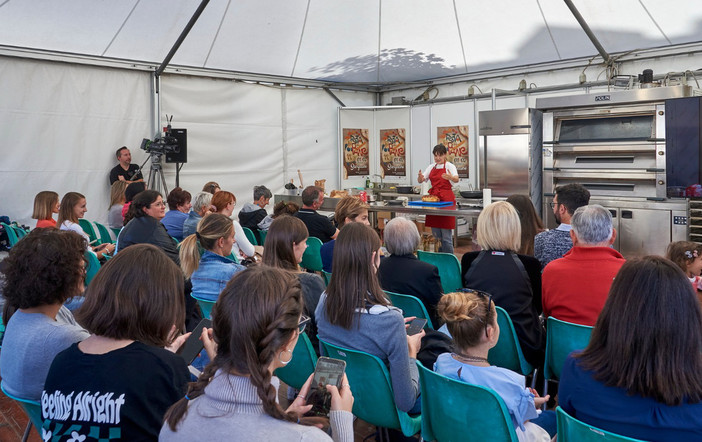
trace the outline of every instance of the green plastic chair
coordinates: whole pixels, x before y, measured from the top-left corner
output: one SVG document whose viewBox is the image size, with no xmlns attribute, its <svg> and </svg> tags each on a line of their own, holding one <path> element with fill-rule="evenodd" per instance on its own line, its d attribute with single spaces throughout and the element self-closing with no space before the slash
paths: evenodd
<svg viewBox="0 0 702 442">
<path fill-rule="evenodd" d="M 86 272 L 85 276 L 84 285 L 87 287 L 97 273 L 100 269 L 101 265 L 96 253 L 87 249 L 84 253 L 85 258 L 87 262 L 86 265 Z"/>
<path fill-rule="evenodd" d="M 346 364 L 346 372 L 354 397 L 353 414 L 359 418 L 377 427 L 399 429 L 406 436 L 413 436 L 421 430 L 421 416 L 411 416 L 397 408 L 395 404 L 390 376 L 387 367 L 380 359 L 367 353 L 343 348 L 325 342 L 319 339 L 328 357 L 344 360 Z"/>
<path fill-rule="evenodd" d="M 559 405 L 556 409 L 557 415 L 557 433 L 559 442 L 644 442 L 641 440 L 615 434 L 587 424 L 569 415 Z"/>
<path fill-rule="evenodd" d="M 320 251 L 322 245 L 322 241 L 315 237 L 307 237 L 307 247 L 303 255 L 301 264 L 299 265 L 303 268 L 314 271 L 323 271 L 323 266 L 321 258 Z"/>
<path fill-rule="evenodd" d="M 94 222 L 94 224 L 97 228 L 98 233 L 100 237 L 100 242 L 103 244 L 110 243 L 114 244 L 115 242 L 110 234 L 108 227 L 98 222 Z"/>
<path fill-rule="evenodd" d="M 0 388 L 5 395 L 11 399 L 19 403 L 22 408 L 29 418 L 29 422 L 25 430 L 22 440 L 22 442 L 27 442 L 32 425 L 36 428 L 41 437 L 41 429 L 43 425 L 43 420 L 41 414 L 41 406 L 39 402 L 20 398 L 8 393 L 4 387 L 4 383 L 0 383 Z"/>
<path fill-rule="evenodd" d="M 299 337 L 293 352 L 292 359 L 290 363 L 275 370 L 274 375 L 281 379 L 286 384 L 300 390 L 311 374 L 314 372 L 318 358 L 310 341 L 306 334 L 302 333 Z"/>
<path fill-rule="evenodd" d="M 265 241 L 267 234 L 268 231 L 266 230 L 259 230 L 259 235 L 261 240 L 261 244 L 259 245 L 263 246 L 265 245 Z"/>
<path fill-rule="evenodd" d="M 435 265 L 438 269 L 444 293 L 451 293 L 463 287 L 463 283 L 461 273 L 460 263 L 454 254 L 435 252 L 426 252 L 421 250 L 417 252 L 419 260 Z"/>
<path fill-rule="evenodd" d="M 79 223 L 84 232 L 89 236 L 91 242 L 94 241 L 93 245 L 101 245 L 100 239 L 97 234 L 91 222 L 83 218 L 79 218 Z"/>
<path fill-rule="evenodd" d="M 234 262 L 238 264 L 240 263 L 238 259 L 235 255 L 234 252 L 232 252 L 225 258 L 227 258 Z"/>
<path fill-rule="evenodd" d="M 585 349 L 589 342 L 593 327 L 571 323 L 557 319 L 553 317 L 549 317 L 547 321 L 547 333 L 546 348 L 544 368 L 544 395 L 547 394 L 548 379 L 559 380 L 564 363 L 568 355 L 573 351 Z"/>
<path fill-rule="evenodd" d="M 490 364 L 508 369 L 526 376 L 534 371 L 534 367 L 525 360 L 512 320 L 503 308 L 496 306 L 498 324 L 500 329 L 500 335 L 497 344 L 488 352 L 488 360 Z"/>
<path fill-rule="evenodd" d="M 400 308 L 403 312 L 403 316 L 406 317 L 416 316 L 418 318 L 428 319 L 425 328 L 434 330 L 434 327 L 425 306 L 419 298 L 409 295 L 401 294 L 388 291 L 385 291 L 393 306 Z"/>
<path fill-rule="evenodd" d="M 332 273 L 331 272 L 327 272 L 323 270 L 322 269 L 322 274 L 325 284 L 325 286 L 328 286 L 329 282 L 330 282 Z"/>
<path fill-rule="evenodd" d="M 191 293 L 191 297 L 195 299 L 198 303 L 202 312 L 203 318 L 211 319 L 211 311 L 215 304 L 215 301 L 205 300 L 207 299 L 200 298 Z"/>
<path fill-rule="evenodd" d="M 28 232 L 23 228 L 19 226 L 15 225 L 12 226 L 18 238 L 18 240 L 24 238 L 22 237 L 26 236 Z"/>
<path fill-rule="evenodd" d="M 110 230 L 114 233 L 114 237 L 115 239 L 118 238 L 119 234 L 121 230 L 121 228 L 110 228 Z"/>
<path fill-rule="evenodd" d="M 247 227 L 242 227 L 243 230 L 248 240 L 254 245 L 259 245 L 258 243 L 255 235 L 251 229 Z"/>
<path fill-rule="evenodd" d="M 19 239 L 15 230 L 13 227 L 3 222 L 1 223 L 0 223 L 4 228 L 9 240 L 9 247 L 12 248 L 19 240 Z"/>
<path fill-rule="evenodd" d="M 449 378 L 425 368 L 421 363 L 417 361 L 420 377 L 422 412 L 421 430 L 423 439 L 427 441 L 502 441 L 517 442 L 518 439 L 507 408 L 500 396 L 490 389 Z"/>
</svg>

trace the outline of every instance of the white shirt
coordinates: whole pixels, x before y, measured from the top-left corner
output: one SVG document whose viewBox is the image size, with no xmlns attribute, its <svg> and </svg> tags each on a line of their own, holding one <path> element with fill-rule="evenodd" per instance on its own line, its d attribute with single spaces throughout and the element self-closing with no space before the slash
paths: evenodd
<svg viewBox="0 0 702 442">
<path fill-rule="evenodd" d="M 458 176 L 457 167 L 452 163 L 446 161 L 444 164 L 438 165 L 435 163 L 433 163 L 426 168 L 423 173 L 425 180 L 430 182 L 429 180 L 429 176 L 434 167 L 440 170 L 445 168 L 447 173 L 451 174 L 453 176 Z M 451 184 L 453 186 L 457 184 L 450 180 L 448 180 Z"/>
<path fill-rule="evenodd" d="M 89 236 L 85 233 L 79 224 L 69 221 L 71 220 L 66 220 L 60 225 L 60 230 L 66 230 L 75 232 L 79 234 L 85 238 L 86 242 L 87 249 L 91 249 L 89 243 L 90 245 L 90 240 Z"/>
<path fill-rule="evenodd" d="M 235 256 L 239 257 L 253 257 L 255 254 L 255 249 L 253 244 L 249 241 L 244 232 L 241 226 L 238 221 L 233 221 L 235 232 L 235 243 L 232 250 Z"/>
</svg>

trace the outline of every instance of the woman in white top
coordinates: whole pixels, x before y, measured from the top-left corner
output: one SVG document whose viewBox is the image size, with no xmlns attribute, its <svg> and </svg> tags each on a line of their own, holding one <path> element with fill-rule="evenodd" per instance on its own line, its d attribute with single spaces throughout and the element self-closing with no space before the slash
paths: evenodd
<svg viewBox="0 0 702 442">
<path fill-rule="evenodd" d="M 83 236 L 86 242 L 86 248 L 96 253 L 99 259 L 103 258 L 103 255 L 113 253 L 115 249 L 115 244 L 102 244 L 95 247 L 90 247 L 90 238 L 82 229 L 78 222 L 84 215 L 87 211 L 87 206 L 85 197 L 81 194 L 76 192 L 68 192 L 62 199 L 60 206 L 57 224 L 59 225 L 60 230 L 66 230 L 73 231 Z"/>
<path fill-rule="evenodd" d="M 254 246 L 248 239 L 238 221 L 234 220 L 233 223 L 235 230 L 235 243 L 231 252 L 239 259 L 253 257 L 256 253 L 263 254 L 263 248 L 258 246 Z M 221 190 L 214 194 L 211 201 L 211 205 L 216 209 L 216 213 L 222 214 L 231 218 L 236 202 L 236 197 L 230 192 Z"/>
</svg>

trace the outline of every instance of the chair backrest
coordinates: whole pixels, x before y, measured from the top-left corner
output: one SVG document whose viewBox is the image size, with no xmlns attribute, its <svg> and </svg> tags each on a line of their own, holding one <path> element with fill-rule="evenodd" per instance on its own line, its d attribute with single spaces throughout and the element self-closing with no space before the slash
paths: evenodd
<svg viewBox="0 0 702 442">
<path fill-rule="evenodd" d="M 89 250 L 84 251 L 84 255 L 87 261 L 85 279 L 84 283 L 86 288 L 100 269 L 101 265 L 99 260 L 96 254 Z"/>
<path fill-rule="evenodd" d="M 242 227 L 243 230 L 248 240 L 254 245 L 259 245 L 255 235 L 251 229 L 247 227 Z"/>
<path fill-rule="evenodd" d="M 212 301 L 197 297 L 195 294 L 191 293 L 191 295 L 197 302 L 202 312 L 203 317 L 206 318 L 211 319 L 211 312 L 214 305 L 216 301 Z"/>
<path fill-rule="evenodd" d="M 502 308 L 496 305 L 498 327 L 500 328 L 500 334 L 497 344 L 488 352 L 488 361 L 493 365 L 509 369 L 523 375 L 527 375 L 533 371 L 532 365 L 528 363 L 524 357 L 513 323 L 507 312 Z"/>
<path fill-rule="evenodd" d="M 290 363 L 275 370 L 274 374 L 288 385 L 300 390 L 311 374 L 314 372 L 318 358 L 308 337 L 304 332 L 299 337 L 293 352 L 292 359 Z"/>
<path fill-rule="evenodd" d="M 28 232 L 22 227 L 14 225 L 12 226 L 17 236 L 18 240 L 23 238 L 23 237 L 27 235 Z"/>
<path fill-rule="evenodd" d="M 43 425 L 43 420 L 41 414 L 41 405 L 39 402 L 20 398 L 8 393 L 5 388 L 3 383 L 0 381 L 0 388 L 5 395 L 14 401 L 18 402 L 29 418 L 31 422 L 35 427 L 41 435 L 41 429 Z"/>
<path fill-rule="evenodd" d="M 557 433 L 559 442 L 643 442 L 643 441 L 612 433 L 589 425 L 571 416 L 559 406 L 556 408 L 557 416 Z"/>
<path fill-rule="evenodd" d="M 422 406 L 422 438 L 428 441 L 460 441 L 464 440 L 487 441 L 504 441 L 517 442 L 517 436 L 507 408 L 500 396 L 490 389 L 449 378 L 425 368 L 421 363 L 417 362 L 419 368 Z"/>
<path fill-rule="evenodd" d="M 238 264 L 240 263 L 234 252 L 233 251 L 225 258 L 227 258 L 234 262 Z"/>
<path fill-rule="evenodd" d="M 261 230 L 260 229 L 259 234 L 261 241 L 260 240 L 261 244 L 259 245 L 263 246 L 265 245 L 265 241 L 267 234 L 268 231 L 266 230 Z"/>
<path fill-rule="evenodd" d="M 325 286 L 328 286 L 329 283 L 331 278 L 332 273 L 331 272 L 327 272 L 323 270 L 322 269 L 322 274 L 325 284 Z"/>
<path fill-rule="evenodd" d="M 325 353 L 332 358 L 344 360 L 346 364 L 346 373 L 354 395 L 353 414 L 363 420 L 378 427 L 399 429 L 407 436 L 411 436 L 419 432 L 421 424 L 421 416 L 413 417 L 395 407 L 394 397 L 388 369 L 380 359 L 367 353 L 343 348 L 325 342 L 320 339 Z"/>
<path fill-rule="evenodd" d="M 544 366 L 544 376 L 546 380 L 551 379 L 559 379 L 561 374 L 564 363 L 568 355 L 573 351 L 585 349 L 589 342 L 593 327 L 566 322 L 550 316 L 547 321 L 547 329 L 546 356 Z"/>
<path fill-rule="evenodd" d="M 10 248 L 14 246 L 19 240 L 18 236 L 13 227 L 3 222 L 1 223 L 0 223 L 4 228 L 9 240 L 9 244 Z"/>
<path fill-rule="evenodd" d="M 109 229 L 113 232 L 115 240 L 116 240 L 119 235 L 121 228 L 111 228 Z"/>
<path fill-rule="evenodd" d="M 425 306 L 419 298 L 409 295 L 401 294 L 388 291 L 385 291 L 393 306 L 400 308 L 403 312 L 403 316 L 406 317 L 416 316 L 418 318 L 422 318 L 427 319 L 427 323 L 425 327 L 433 330 L 434 328 Z"/>
<path fill-rule="evenodd" d="M 451 293 L 463 287 L 463 283 L 461 274 L 460 263 L 455 255 L 449 253 L 433 252 L 426 252 L 421 250 L 417 252 L 419 260 L 435 265 L 438 269 L 444 293 Z"/>
<path fill-rule="evenodd" d="M 91 242 L 95 241 L 94 245 L 98 245 L 101 244 L 100 239 L 96 233 L 92 223 L 84 218 L 79 218 L 79 224 L 83 230 L 89 237 Z"/>
<path fill-rule="evenodd" d="M 94 225 L 97 227 L 98 233 L 100 237 L 100 242 L 104 244 L 107 243 L 113 243 L 115 242 L 112 237 L 108 228 L 104 225 L 100 223 L 94 221 Z"/>
<path fill-rule="evenodd" d="M 321 258 L 320 251 L 322 245 L 322 241 L 315 237 L 311 236 L 307 238 L 307 247 L 303 255 L 301 264 L 299 265 L 303 268 L 314 271 L 323 271 L 323 266 Z"/>
</svg>

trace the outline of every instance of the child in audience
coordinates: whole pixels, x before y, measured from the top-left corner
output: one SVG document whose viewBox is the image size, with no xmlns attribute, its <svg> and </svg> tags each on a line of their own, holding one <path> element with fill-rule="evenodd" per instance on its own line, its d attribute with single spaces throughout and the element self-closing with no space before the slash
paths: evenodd
<svg viewBox="0 0 702 442">
<path fill-rule="evenodd" d="M 695 291 L 702 291 L 702 278 L 700 275 L 702 271 L 702 245 L 688 241 L 678 241 L 670 243 L 666 251 L 666 258 L 672 261 L 681 268 L 689 279 Z"/>
<path fill-rule="evenodd" d="M 83 236 L 86 242 L 86 247 L 96 253 L 98 259 L 103 259 L 105 254 L 113 254 L 116 245 L 108 243 L 102 244 L 94 247 L 90 246 L 90 238 L 83 230 L 79 224 L 79 219 L 84 217 L 84 215 L 87 211 L 87 205 L 85 197 L 81 194 L 76 192 L 69 192 L 63 196 L 60 206 L 57 224 L 59 225 L 60 230 L 68 230 L 73 231 Z"/>
<path fill-rule="evenodd" d="M 35 197 L 32 218 L 38 220 L 37 223 L 36 228 L 53 228 L 57 227 L 56 221 L 53 219 L 52 215 L 59 212 L 59 196 L 56 192 L 50 191 L 40 191 Z"/>
<path fill-rule="evenodd" d="M 187 395 L 171 407 L 166 416 L 159 440 L 167 442 L 202 440 L 240 440 L 323 441 L 330 440 L 329 436 L 318 428 L 299 424 L 301 416 L 312 408 L 306 402 L 312 377 L 311 375 L 287 411 L 278 404 L 272 377 L 274 370 L 290 363 L 299 334 L 303 332 L 308 319 L 302 315 L 303 307 L 300 283 L 294 275 L 287 271 L 266 266 L 254 266 L 235 275 L 220 296 L 213 310 L 213 336 L 217 345 L 216 354 L 207 332 L 203 332 L 202 339 L 213 361 L 195 383 L 190 384 Z M 332 395 L 330 418 L 333 440 L 339 442 L 354 441 L 352 408 L 353 398 L 348 380 L 345 375 L 341 388 L 327 384 L 326 389 Z"/>
<path fill-rule="evenodd" d="M 446 294 L 440 299 L 437 309 L 453 338 L 456 349 L 456 353 L 444 353 L 439 356 L 434 366 L 434 371 L 450 378 L 492 389 L 502 398 L 506 405 L 520 440 L 539 441 L 548 441 L 556 434 L 556 420 L 554 411 L 542 412 L 536 408 L 546 403 L 549 397 L 535 397 L 534 393 L 525 387 L 525 377 L 507 369 L 490 365 L 487 358 L 489 350 L 496 345 L 500 334 L 495 306 L 490 295 L 483 292 L 464 289 L 464 291 Z"/>
</svg>

